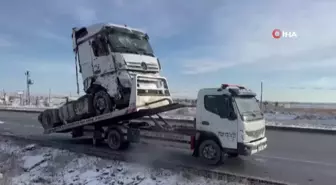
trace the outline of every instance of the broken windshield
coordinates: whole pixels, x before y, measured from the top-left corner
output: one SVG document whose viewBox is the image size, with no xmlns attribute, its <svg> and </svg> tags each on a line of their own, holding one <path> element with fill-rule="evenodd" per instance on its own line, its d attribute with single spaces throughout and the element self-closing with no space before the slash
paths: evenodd
<svg viewBox="0 0 336 185">
<path fill-rule="evenodd" d="M 154 56 L 153 51 L 149 43 L 147 38 L 142 34 L 138 34 L 134 32 L 119 31 L 113 30 L 114 31 L 109 33 L 109 39 L 111 44 L 112 50 L 116 52 L 129 53 L 143 54 L 145 55 Z"/>
</svg>

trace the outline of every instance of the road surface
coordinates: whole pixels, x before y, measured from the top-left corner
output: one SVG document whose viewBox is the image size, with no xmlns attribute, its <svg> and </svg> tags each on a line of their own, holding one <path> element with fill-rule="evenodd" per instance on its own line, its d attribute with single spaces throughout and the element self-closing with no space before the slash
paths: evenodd
<svg viewBox="0 0 336 185">
<path fill-rule="evenodd" d="M 308 133 L 292 132 L 276 131 L 268 130 L 266 134 L 268 139 L 268 148 L 259 154 L 252 156 L 226 160 L 224 164 L 215 168 L 219 170 L 228 171 L 252 176 L 256 176 L 306 185 L 310 184 L 325 185 L 334 185 L 336 178 L 336 137 L 331 135 L 316 134 Z M 37 114 L 29 113 L 0 112 L 0 133 L 10 133 L 18 135 L 28 135 L 31 137 L 45 140 L 50 139 L 54 141 L 65 142 L 74 142 L 69 135 L 63 134 L 42 135 L 43 130 L 37 120 Z M 150 158 L 164 158 L 165 160 L 178 161 L 182 163 L 199 163 L 196 158 L 191 157 L 185 152 L 183 152 L 161 148 L 155 148 L 156 152 L 151 152 Z M 146 153 L 148 149 L 139 146 L 131 148 L 132 153 Z"/>
</svg>

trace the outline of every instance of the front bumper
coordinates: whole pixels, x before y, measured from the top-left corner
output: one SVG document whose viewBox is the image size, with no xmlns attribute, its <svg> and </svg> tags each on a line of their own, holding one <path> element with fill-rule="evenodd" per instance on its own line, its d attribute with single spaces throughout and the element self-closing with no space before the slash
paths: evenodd
<svg viewBox="0 0 336 185">
<path fill-rule="evenodd" d="M 253 142 L 247 143 L 238 143 L 238 153 L 241 155 L 246 155 L 244 156 L 252 155 L 261 151 L 265 150 L 267 147 L 267 138 L 265 137 L 261 139 Z"/>
</svg>

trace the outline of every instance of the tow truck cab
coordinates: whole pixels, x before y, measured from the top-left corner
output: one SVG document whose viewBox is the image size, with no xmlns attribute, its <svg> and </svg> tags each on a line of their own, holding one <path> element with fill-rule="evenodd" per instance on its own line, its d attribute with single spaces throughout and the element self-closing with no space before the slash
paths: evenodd
<svg viewBox="0 0 336 185">
<path fill-rule="evenodd" d="M 223 155 L 215 155 L 216 151 L 222 154 L 224 153 L 230 156 L 247 155 L 251 155 L 263 150 L 267 147 L 267 139 L 265 135 L 265 120 L 262 112 L 255 97 L 256 94 L 242 86 L 224 84 L 219 88 L 209 88 L 201 89 L 198 93 L 195 126 L 197 131 L 194 155 L 198 156 L 211 163 L 217 163 L 221 159 Z"/>
</svg>

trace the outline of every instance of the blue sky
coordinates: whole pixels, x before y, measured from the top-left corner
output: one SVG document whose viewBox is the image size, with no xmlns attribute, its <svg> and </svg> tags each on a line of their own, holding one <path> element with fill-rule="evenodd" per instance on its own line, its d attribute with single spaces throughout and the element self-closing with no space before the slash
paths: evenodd
<svg viewBox="0 0 336 185">
<path fill-rule="evenodd" d="M 207 87 L 215 87 L 222 83 L 234 83 L 246 85 L 259 93 L 259 83 L 264 80 L 264 97 L 269 100 L 290 101 L 336 102 L 336 75 L 335 71 L 336 63 L 336 27 L 335 23 L 336 13 L 336 1 L 328 0 L 285 0 L 281 1 L 269 0 L 240 1 L 206 0 L 105 0 L 75 0 L 69 1 L 63 0 L 51 1 L 35 0 L 23 1 L 14 0 L 1 2 L 0 11 L 0 65 L 0 88 L 10 91 L 25 90 L 25 70 L 31 70 L 31 76 L 35 83 L 32 87 L 32 93 L 48 93 L 50 87 L 53 94 L 76 94 L 74 60 L 74 56 L 72 52 L 71 31 L 72 27 L 101 22 L 108 22 L 127 25 L 145 30 L 149 33 L 151 43 L 163 66 L 163 75 L 168 78 L 172 92 L 177 96 L 195 96 L 198 88 Z M 283 38 L 278 40 L 272 38 L 271 34 L 275 27 L 287 31 L 295 31 L 299 37 L 290 39 Z"/>
</svg>

